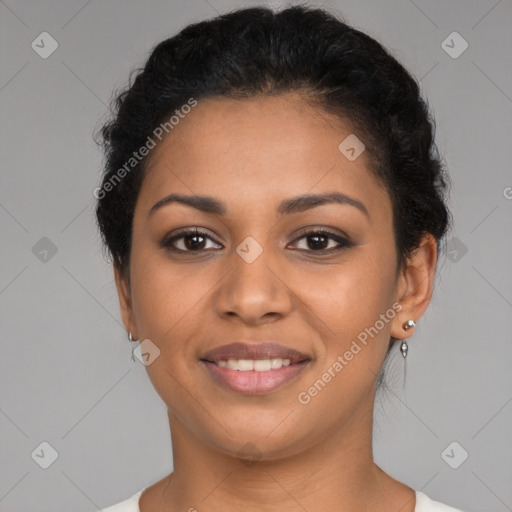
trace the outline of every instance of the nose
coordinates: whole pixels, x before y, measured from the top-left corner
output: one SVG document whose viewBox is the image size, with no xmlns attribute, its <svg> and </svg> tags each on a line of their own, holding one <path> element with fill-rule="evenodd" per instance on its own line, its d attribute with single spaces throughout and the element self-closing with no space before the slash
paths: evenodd
<svg viewBox="0 0 512 512">
<path fill-rule="evenodd" d="M 283 273 L 273 259 L 267 256 L 269 252 L 266 248 L 253 262 L 246 261 L 236 253 L 230 262 L 232 266 L 225 276 L 214 299 L 217 314 L 226 318 L 234 318 L 243 323 L 255 325 L 271 322 L 288 315 L 292 309 L 293 304 L 291 291 L 284 278 Z"/>
</svg>

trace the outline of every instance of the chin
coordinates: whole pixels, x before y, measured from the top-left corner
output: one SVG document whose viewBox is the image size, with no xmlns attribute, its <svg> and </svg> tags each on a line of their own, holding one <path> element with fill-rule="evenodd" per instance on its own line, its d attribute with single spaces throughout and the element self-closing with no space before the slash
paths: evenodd
<svg viewBox="0 0 512 512">
<path fill-rule="evenodd" d="M 293 430 L 284 428 L 284 425 L 275 424 L 271 427 L 257 428 L 249 426 L 245 429 L 241 429 L 235 424 L 225 426 L 234 435 L 230 436 L 221 428 L 220 437 L 210 434 L 209 444 L 215 449 L 228 456 L 250 461 L 274 461 L 297 455 L 321 439 L 316 426 L 312 424 L 310 432 L 297 431 L 297 422 L 290 422 L 290 426 L 293 426 Z"/>
</svg>

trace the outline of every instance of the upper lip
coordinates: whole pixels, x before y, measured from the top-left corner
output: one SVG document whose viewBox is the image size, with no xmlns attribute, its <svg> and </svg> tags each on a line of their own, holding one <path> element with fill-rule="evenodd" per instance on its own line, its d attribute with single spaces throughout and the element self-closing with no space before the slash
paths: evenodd
<svg viewBox="0 0 512 512">
<path fill-rule="evenodd" d="M 256 344 L 252 343 L 235 342 L 229 344 L 217 347 L 204 353 L 201 359 L 213 362 L 217 362 L 221 360 L 226 360 L 233 359 L 237 360 L 242 359 L 272 359 L 276 358 L 285 359 L 290 359 L 290 364 L 297 363 L 311 358 L 295 349 L 290 348 L 274 343 L 260 343 Z"/>
</svg>

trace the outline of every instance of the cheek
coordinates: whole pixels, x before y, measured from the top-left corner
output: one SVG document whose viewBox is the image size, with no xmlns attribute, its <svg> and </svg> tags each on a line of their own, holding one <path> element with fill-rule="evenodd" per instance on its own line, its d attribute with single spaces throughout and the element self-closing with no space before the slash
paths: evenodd
<svg viewBox="0 0 512 512">
<path fill-rule="evenodd" d="M 365 248 L 360 248 L 357 255 L 352 256 L 341 264 L 326 266 L 313 272 L 302 269 L 290 282 L 294 283 L 293 290 L 305 305 L 305 314 L 310 311 L 316 314 L 325 324 L 324 329 L 329 339 L 339 334 L 343 339 L 372 323 L 389 307 L 393 289 L 393 278 L 390 266 L 384 258 L 379 260 Z"/>
<path fill-rule="evenodd" d="M 328 404 L 328 400 L 335 399 L 337 393 L 348 394 L 359 397 L 370 390 L 379 372 L 388 346 L 391 324 L 395 311 L 392 307 L 394 300 L 394 278 L 393 255 L 384 251 L 371 251 L 366 247 L 360 250 L 358 255 L 338 266 L 332 266 L 330 272 L 317 273 L 314 278 L 303 279 L 304 283 L 300 293 L 301 300 L 305 306 L 304 313 L 321 339 L 317 345 L 319 349 L 318 369 L 315 373 L 318 378 L 330 379 L 329 390 L 316 404 Z"/>
<path fill-rule="evenodd" d="M 179 332 L 183 332 L 183 326 L 197 315 L 213 286 L 215 281 L 208 271 L 199 271 L 199 267 L 172 264 L 161 258 L 145 259 L 143 255 L 140 259 L 134 258 L 132 277 L 133 308 L 137 325 L 143 336 L 153 339 L 158 344 Z"/>
</svg>

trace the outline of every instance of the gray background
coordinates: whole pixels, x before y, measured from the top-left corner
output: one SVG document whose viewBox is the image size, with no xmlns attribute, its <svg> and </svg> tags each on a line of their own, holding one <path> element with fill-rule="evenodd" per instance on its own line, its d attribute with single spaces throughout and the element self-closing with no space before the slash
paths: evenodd
<svg viewBox="0 0 512 512">
<path fill-rule="evenodd" d="M 143 63 L 153 45 L 188 24 L 252 2 L 220 0 L 158 1 L 4 1 L 0 1 L 2 62 L 0 88 L 2 159 L 0 198 L 1 249 L 0 286 L 0 432 L 0 510 L 5 511 L 91 511 L 116 503 L 166 475 L 173 467 L 165 406 L 153 389 L 141 362 L 130 363 L 130 346 L 122 326 L 111 267 L 104 261 L 95 227 L 93 190 L 98 184 L 103 158 L 90 135 L 105 116 L 113 88 L 125 85 L 130 70 Z M 410 341 L 405 387 L 403 380 L 403 361 L 397 350 L 387 374 L 391 392 L 381 396 L 376 406 L 375 457 L 378 464 L 398 479 L 440 501 L 471 511 L 512 511 L 512 402 L 511 354 L 512 286 L 511 260 L 512 164 L 512 2 L 500 1 L 340 0 L 314 3 L 344 15 L 347 21 L 382 42 L 419 79 L 437 120 L 437 141 L 453 178 L 451 205 L 455 223 L 448 250 L 441 258 L 434 300 Z M 43 30 L 49 32 L 60 46 L 45 60 L 30 47 Z M 450 57 L 440 44 L 455 30 L 470 44 L 458 58 Z M 39 445 L 46 440 L 59 456 L 46 470 L 39 465 L 52 451 L 43 445 L 44 458 Z M 450 454 L 451 464 L 459 463 L 465 450 L 470 456 L 455 470 L 441 454 L 455 440 L 458 444 Z M 43 253 L 50 245 L 49 238 L 58 251 Z"/>
</svg>

